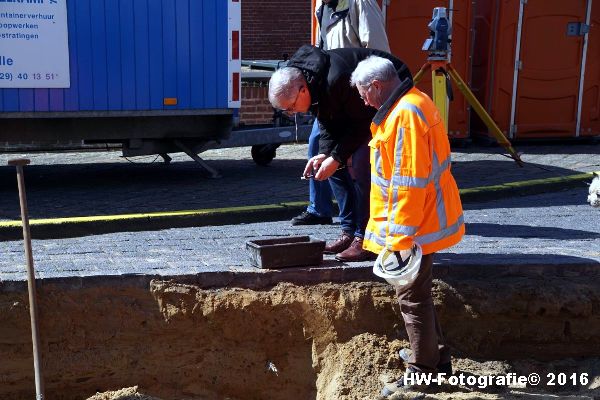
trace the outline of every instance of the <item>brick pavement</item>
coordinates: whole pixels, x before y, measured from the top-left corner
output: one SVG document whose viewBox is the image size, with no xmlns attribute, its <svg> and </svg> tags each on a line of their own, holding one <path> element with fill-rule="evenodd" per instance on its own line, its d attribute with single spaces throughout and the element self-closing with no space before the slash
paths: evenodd
<svg viewBox="0 0 600 400">
<path fill-rule="evenodd" d="M 561 192 L 497 200 L 485 203 L 466 205 L 465 212 L 467 235 L 460 244 L 437 255 L 437 275 L 445 273 L 462 274 L 472 277 L 483 274 L 491 275 L 511 271 L 518 274 L 599 274 L 600 258 L 600 211 L 585 204 L 586 190 L 582 188 Z M 292 227 L 288 221 L 200 227 L 144 232 L 126 232 L 67 239 L 33 240 L 33 250 L 38 278 L 110 276 L 148 276 L 199 275 L 201 281 L 211 279 L 214 285 L 228 285 L 233 278 L 231 274 L 267 275 L 266 271 L 251 267 L 244 242 L 252 239 L 293 235 L 308 235 L 325 240 L 334 238 L 339 232 L 339 225 L 308 227 Z M 23 281 L 25 277 L 24 257 L 21 240 L 1 243 L 3 250 L 0 254 L 0 289 L 3 281 Z M 338 270 L 356 269 L 362 271 L 362 276 L 372 280 L 369 263 L 337 263 L 328 255 L 323 270 L 311 272 L 313 279 L 328 280 Z M 307 278 L 307 270 L 300 269 L 295 277 Z M 256 280 L 248 279 L 246 283 Z"/>
<path fill-rule="evenodd" d="M 307 201 L 307 182 L 298 179 L 305 163 L 306 144 L 289 144 L 279 148 L 275 159 L 269 167 L 259 167 L 252 161 L 249 147 L 209 150 L 201 156 L 222 173 L 223 178 L 215 180 L 205 178 L 197 166 L 183 154 L 174 155 L 171 165 L 165 165 L 153 156 L 132 158 L 133 163 L 120 157 L 118 152 L 58 153 L 54 154 L 0 154 L 0 220 L 19 220 L 19 211 L 14 168 L 6 166 L 7 159 L 23 156 L 31 158 L 33 164 L 26 168 L 28 200 L 31 218 L 48 218 L 135 213 L 248 206 Z M 501 148 L 471 146 L 453 149 L 453 172 L 461 189 L 534 179 L 546 178 L 600 170 L 600 144 L 564 143 L 554 145 L 522 145 L 517 147 L 527 165 L 521 169 L 511 160 L 499 154 Z"/>
</svg>

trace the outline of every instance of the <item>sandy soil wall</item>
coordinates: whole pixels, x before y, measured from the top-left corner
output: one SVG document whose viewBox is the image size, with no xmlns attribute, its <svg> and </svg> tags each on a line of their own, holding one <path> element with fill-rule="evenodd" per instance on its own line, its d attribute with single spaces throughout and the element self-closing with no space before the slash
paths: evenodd
<svg viewBox="0 0 600 400">
<path fill-rule="evenodd" d="M 85 399 L 99 392 L 137 385 L 144 393 L 164 399 L 347 399 L 370 398 L 379 391 L 381 376 L 399 374 L 403 367 L 395 352 L 407 343 L 397 304 L 389 285 L 370 282 L 302 286 L 286 283 L 261 290 L 234 288 L 203 289 L 199 286 L 154 280 L 148 288 L 126 284 L 73 288 L 45 284 L 39 291 L 41 335 L 47 399 Z M 600 283 L 586 278 L 512 278 L 485 280 L 435 280 L 435 302 L 448 341 L 460 357 L 494 360 L 529 359 L 546 360 L 600 356 Z M 34 397 L 33 373 L 27 296 L 25 291 L 1 291 L 0 301 L 0 399 L 28 399 Z"/>
</svg>

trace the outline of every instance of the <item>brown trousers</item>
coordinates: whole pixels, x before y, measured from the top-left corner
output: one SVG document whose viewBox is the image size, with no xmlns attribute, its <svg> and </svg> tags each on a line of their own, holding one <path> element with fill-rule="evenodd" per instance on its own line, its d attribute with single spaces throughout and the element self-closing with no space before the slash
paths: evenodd
<svg viewBox="0 0 600 400">
<path fill-rule="evenodd" d="M 436 372 L 438 365 L 450 362 L 450 352 L 445 343 L 440 325 L 438 321 L 432 298 L 432 276 L 433 254 L 429 254 L 422 257 L 421 266 L 416 279 L 411 285 L 396 290 L 401 311 L 409 338 L 412 352 L 408 364 L 417 370 L 423 372 Z"/>
</svg>

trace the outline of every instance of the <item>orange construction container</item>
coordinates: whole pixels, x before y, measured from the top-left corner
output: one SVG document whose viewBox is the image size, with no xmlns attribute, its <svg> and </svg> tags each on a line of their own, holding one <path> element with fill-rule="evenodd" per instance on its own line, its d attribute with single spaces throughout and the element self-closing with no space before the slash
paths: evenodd
<svg viewBox="0 0 600 400">
<path fill-rule="evenodd" d="M 472 23 L 472 6 L 470 0 L 441 1 L 437 0 L 391 0 L 385 9 L 386 19 L 386 28 L 392 53 L 407 63 L 414 76 L 426 62 L 428 54 L 422 50 L 423 43 L 429 36 L 429 30 L 427 26 L 431 20 L 433 7 L 448 7 L 452 27 L 451 58 L 451 64 L 468 85 L 471 79 Z M 469 104 L 453 82 L 452 89 L 454 100 L 450 102 L 448 130 L 450 138 L 467 138 L 469 134 Z M 428 70 L 417 87 L 432 96 L 431 87 L 431 74 Z"/>
<path fill-rule="evenodd" d="M 476 48 L 482 50 L 481 59 L 474 63 L 474 92 L 503 132 L 511 139 L 576 137 L 600 135 L 600 3 L 592 5 L 592 0 L 495 0 L 491 1 L 478 1 L 476 7 Z M 475 118 L 473 122 L 473 133 L 488 133 Z"/>
<path fill-rule="evenodd" d="M 384 1 L 378 0 L 386 19 L 386 28 L 392 53 L 407 64 L 414 76 L 427 61 L 427 52 L 421 50 L 424 42 L 429 36 L 428 25 L 431 19 L 433 7 L 445 7 L 454 11 L 449 11 L 449 15 L 452 25 L 452 48 L 451 63 L 465 81 L 470 83 L 470 73 L 472 41 L 472 6 L 470 0 L 388 0 Z M 458 90 L 453 83 L 454 100 L 450 102 L 449 117 L 449 138 L 467 138 L 469 133 L 469 108 L 465 98 Z M 431 73 L 427 72 L 417 87 L 432 96 L 431 89 Z M 314 11 L 316 0 L 312 0 L 313 25 L 312 36 L 314 44 L 316 28 L 315 29 Z"/>
</svg>

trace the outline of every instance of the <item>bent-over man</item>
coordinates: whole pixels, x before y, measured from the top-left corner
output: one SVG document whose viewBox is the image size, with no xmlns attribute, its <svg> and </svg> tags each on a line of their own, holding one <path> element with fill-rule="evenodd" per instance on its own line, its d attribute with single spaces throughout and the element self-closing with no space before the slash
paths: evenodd
<svg viewBox="0 0 600 400">
<path fill-rule="evenodd" d="M 304 172 L 304 176 L 319 180 L 329 179 L 340 208 L 340 216 L 342 233 L 339 239 L 326 245 L 325 252 L 336 254 L 336 259 L 343 261 L 362 261 L 373 259 L 373 253 L 363 249 L 363 240 L 368 219 L 370 174 L 368 152 L 364 155 L 358 150 L 369 142 L 371 136 L 369 126 L 376 111 L 363 102 L 357 90 L 350 86 L 350 77 L 359 62 L 371 55 L 376 55 L 389 59 L 401 79 L 412 81 L 412 76 L 403 62 L 389 54 L 378 50 L 361 48 L 335 49 L 327 51 L 311 46 L 302 46 L 290 59 L 286 67 L 277 71 L 272 75 L 269 85 L 269 99 L 273 107 L 290 112 L 311 112 L 318 118 L 320 131 L 319 154 L 309 159 Z M 354 182 L 349 176 L 348 168 L 343 168 L 351 155 L 355 178 Z"/>
<path fill-rule="evenodd" d="M 315 7 L 315 15 L 317 22 L 316 46 L 324 50 L 330 50 L 340 48 L 371 48 L 390 52 L 389 44 L 385 30 L 384 18 L 376 0 L 317 0 Z M 309 204 L 306 210 L 291 220 L 292 225 L 306 225 L 331 224 L 333 212 L 332 189 L 328 180 L 320 181 L 312 178 L 309 182 Z M 319 147 L 320 131 L 318 121 L 315 120 L 308 142 L 308 160 L 319 153 Z M 346 201 L 345 196 L 352 195 L 342 191 L 343 187 L 337 186 L 338 203 Z M 346 242 L 336 248 L 334 252 L 338 253 L 349 247 L 353 239 L 348 236 Z M 365 144 L 361 150 L 360 156 L 368 158 L 369 147 Z M 352 188 L 352 181 L 345 185 Z M 349 173 L 348 178 L 352 179 Z"/>
</svg>

